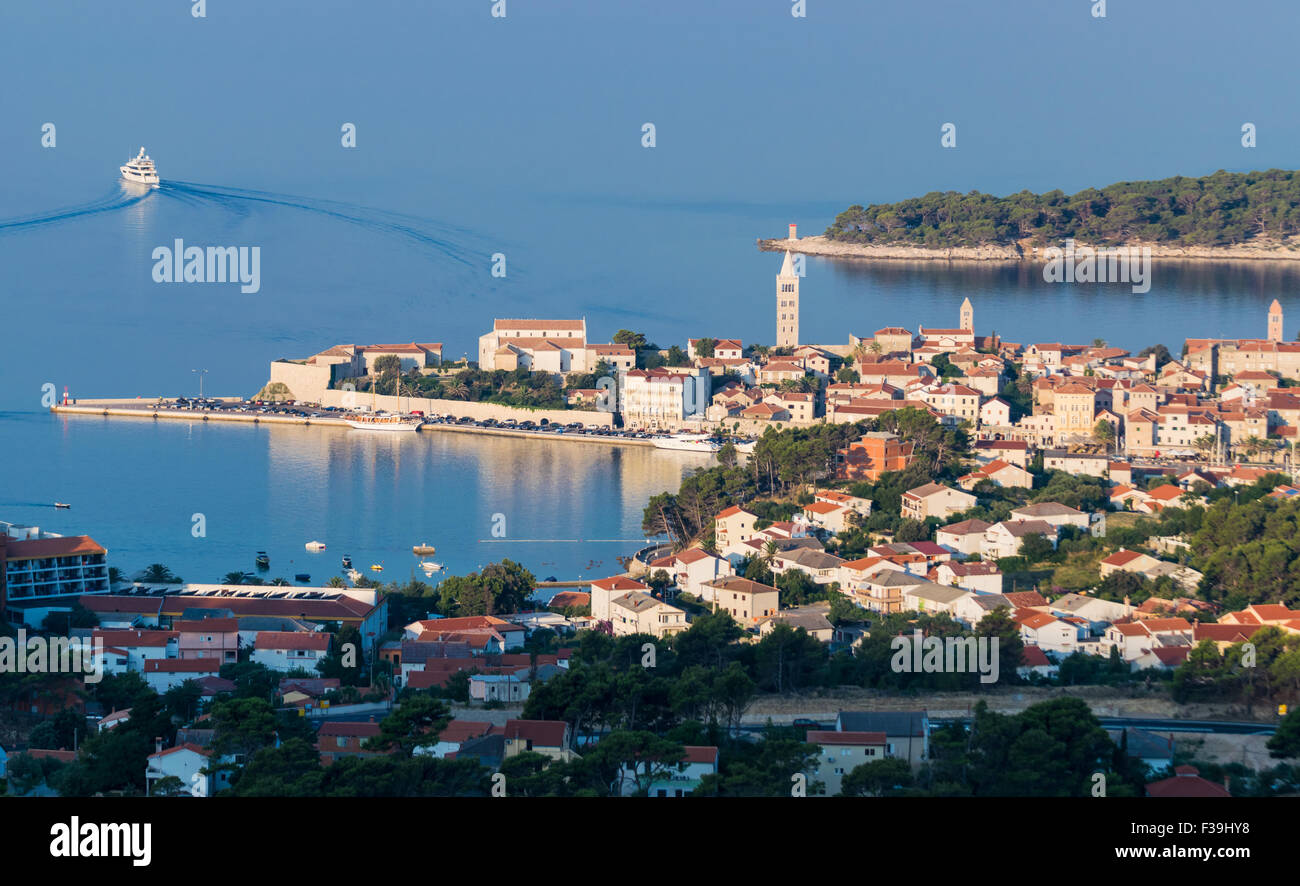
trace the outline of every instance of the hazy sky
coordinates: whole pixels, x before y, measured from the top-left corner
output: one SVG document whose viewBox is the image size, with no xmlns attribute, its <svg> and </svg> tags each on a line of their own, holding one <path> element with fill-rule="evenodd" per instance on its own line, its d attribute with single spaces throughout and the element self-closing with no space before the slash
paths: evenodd
<svg viewBox="0 0 1300 886">
<path fill-rule="evenodd" d="M 806 0 L 807 18 L 792 18 L 790 0 L 656 0 L 652 3 L 585 0 L 507 0 L 507 18 L 491 18 L 491 0 L 373 0 L 369 2 L 208 0 L 205 19 L 192 18 L 188 0 L 114 3 L 8 0 L 0 6 L 0 68 L 4 73 L 0 152 L 24 171 L 0 180 L 0 196 L 21 202 L 44 176 L 98 175 L 104 159 L 145 142 L 179 178 L 355 196 L 378 182 L 402 180 L 409 209 L 467 181 L 486 197 L 520 187 L 563 194 L 692 200 L 865 202 L 896 199 L 935 189 L 1075 189 L 1129 179 L 1294 165 L 1300 130 L 1295 112 L 1297 6 L 1282 0 L 1109 0 L 1105 19 L 1092 17 L 1093 0 L 908 1 Z M 356 154 L 340 151 L 337 134 L 343 121 L 360 127 Z M 58 124 L 59 151 L 41 151 L 38 127 L 49 120 Z M 957 149 L 941 149 L 938 129 L 947 121 L 958 126 Z M 1258 126 L 1258 148 L 1240 146 L 1240 126 Z M 657 126 L 657 149 L 640 147 L 640 126 Z"/>
</svg>

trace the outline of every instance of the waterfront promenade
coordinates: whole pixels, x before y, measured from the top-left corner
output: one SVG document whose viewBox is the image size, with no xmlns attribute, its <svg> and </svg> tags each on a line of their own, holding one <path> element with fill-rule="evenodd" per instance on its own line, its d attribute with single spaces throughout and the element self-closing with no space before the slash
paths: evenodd
<svg viewBox="0 0 1300 886">
<path fill-rule="evenodd" d="M 212 398 L 225 404 L 221 409 L 181 408 L 171 399 L 140 398 L 136 399 L 78 399 L 75 403 L 54 405 L 50 412 L 62 415 L 86 415 L 158 420 L 217 421 L 257 424 L 342 427 L 351 430 L 343 415 L 309 407 L 301 407 L 293 414 L 253 411 L 238 411 L 238 407 L 249 405 L 238 398 Z M 485 425 L 481 422 L 460 423 L 444 420 L 427 420 L 420 427 L 421 432 L 434 431 L 525 438 L 536 438 L 630 446 L 654 446 L 653 439 L 629 435 L 615 429 L 597 428 L 559 431 L 540 428 L 531 429 Z M 359 430 L 359 434 L 379 433 Z"/>
</svg>

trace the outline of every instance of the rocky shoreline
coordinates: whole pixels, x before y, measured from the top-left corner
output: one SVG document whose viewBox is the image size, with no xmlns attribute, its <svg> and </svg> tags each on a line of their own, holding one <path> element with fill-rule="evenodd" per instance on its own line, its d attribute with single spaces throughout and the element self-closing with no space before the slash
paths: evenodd
<svg viewBox="0 0 1300 886">
<path fill-rule="evenodd" d="M 821 235 L 792 239 L 757 239 L 761 251 L 791 251 L 801 254 L 840 259 L 863 260 L 981 262 L 1020 263 L 1025 262 L 1044 262 L 1043 247 L 1018 244 L 934 248 L 903 246 L 870 245 L 833 241 Z M 1128 248 L 1150 247 L 1152 259 L 1203 261 L 1300 261 L 1300 238 L 1291 238 L 1286 241 L 1260 241 L 1256 244 L 1225 247 L 1188 247 L 1135 243 Z"/>
</svg>

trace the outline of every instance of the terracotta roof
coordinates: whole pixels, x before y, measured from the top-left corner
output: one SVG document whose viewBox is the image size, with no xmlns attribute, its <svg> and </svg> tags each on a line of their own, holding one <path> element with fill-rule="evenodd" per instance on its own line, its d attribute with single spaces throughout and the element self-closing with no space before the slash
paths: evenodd
<svg viewBox="0 0 1300 886">
<path fill-rule="evenodd" d="M 330 636 L 327 632 L 293 632 L 263 631 L 256 634 L 254 644 L 255 648 L 261 650 L 271 649 L 284 650 L 313 650 L 323 652 L 329 650 Z"/>
<path fill-rule="evenodd" d="M 567 724 L 563 721 L 508 719 L 502 732 L 507 740 L 526 739 L 532 740 L 535 746 L 550 747 L 563 747 Z"/>
<path fill-rule="evenodd" d="M 873 746 L 884 746 L 887 742 L 887 736 L 885 732 L 831 731 L 811 731 L 806 732 L 806 741 L 811 744 L 826 745 Z"/>
<path fill-rule="evenodd" d="M 609 591 L 640 591 L 647 592 L 652 589 L 648 586 L 625 576 L 615 576 L 609 578 L 594 580 L 591 586 Z"/>
<path fill-rule="evenodd" d="M 5 548 L 5 559 L 9 561 L 108 553 L 104 548 L 88 536 L 73 536 L 44 539 L 9 540 Z"/>
<path fill-rule="evenodd" d="M 178 633 L 174 631 L 152 630 L 103 630 L 97 629 L 92 632 L 92 638 L 102 639 L 105 645 L 124 649 L 145 647 L 154 648 L 163 647 L 178 637 Z"/>
</svg>

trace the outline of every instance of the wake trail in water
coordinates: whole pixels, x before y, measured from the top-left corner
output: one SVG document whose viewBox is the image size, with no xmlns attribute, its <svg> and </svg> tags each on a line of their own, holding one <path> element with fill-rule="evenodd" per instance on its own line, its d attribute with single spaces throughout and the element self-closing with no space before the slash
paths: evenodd
<svg viewBox="0 0 1300 886">
<path fill-rule="evenodd" d="M 112 212 L 127 208 L 153 196 L 153 189 L 140 193 L 128 191 L 116 186 L 106 194 L 94 200 L 81 204 L 63 208 L 45 214 L 7 219 L 0 219 L 0 231 L 19 231 L 63 222 L 97 214 Z"/>
<path fill-rule="evenodd" d="M 345 222 L 377 233 L 399 237 L 431 249 L 467 267 L 478 267 L 482 263 L 476 251 L 457 241 L 473 234 L 464 229 L 417 217 L 340 202 L 256 190 L 179 181 L 163 182 L 160 191 L 165 196 L 198 198 L 230 211 L 247 216 L 249 203 L 292 208 Z"/>
</svg>

